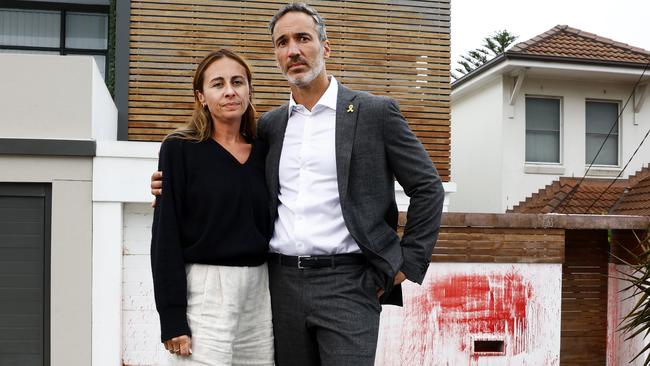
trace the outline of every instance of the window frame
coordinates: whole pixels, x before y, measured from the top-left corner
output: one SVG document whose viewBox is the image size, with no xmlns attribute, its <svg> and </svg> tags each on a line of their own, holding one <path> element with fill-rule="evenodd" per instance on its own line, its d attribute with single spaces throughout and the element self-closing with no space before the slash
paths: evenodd
<svg viewBox="0 0 650 366">
<path fill-rule="evenodd" d="M 540 166 L 559 167 L 563 166 L 564 157 L 563 154 L 563 132 L 564 120 L 563 115 L 564 101 L 562 96 L 527 94 L 524 97 L 524 152 L 523 150 L 524 158 L 524 162 L 526 166 Z M 526 102 L 528 98 L 559 100 L 559 114 L 558 147 L 558 162 L 550 162 L 528 161 L 526 157 L 526 141 L 528 129 L 527 127 L 526 112 Z"/>
<path fill-rule="evenodd" d="M 584 135 L 585 139 L 585 167 L 589 167 L 591 163 L 586 161 L 587 159 L 586 155 L 587 143 L 587 102 L 606 103 L 617 104 L 617 119 L 618 117 L 617 125 L 618 123 L 617 132 L 617 155 L 616 157 L 617 161 L 615 165 L 605 164 L 598 164 L 594 162 L 591 168 L 619 168 L 621 165 L 622 151 L 621 147 L 622 143 L 622 112 L 621 108 L 622 104 L 621 100 L 607 99 L 589 98 L 585 98 L 585 119 L 584 121 L 585 131 Z"/>
<path fill-rule="evenodd" d="M 60 18 L 60 38 L 58 47 L 26 46 L 20 46 L 0 45 L 0 49 L 5 50 L 27 51 L 56 52 L 60 55 L 76 55 L 99 56 L 104 56 L 104 72 L 105 78 L 108 78 L 108 71 L 109 67 L 108 56 L 108 48 L 110 44 L 110 30 L 107 30 L 107 45 L 106 49 L 84 49 L 65 47 L 66 35 L 66 20 L 68 12 L 74 12 L 104 14 L 109 17 L 110 5 L 104 5 L 64 3 L 44 2 L 37 2 L 14 0 L 5 0 L 0 5 L 0 9 L 39 10 L 58 11 Z"/>
</svg>

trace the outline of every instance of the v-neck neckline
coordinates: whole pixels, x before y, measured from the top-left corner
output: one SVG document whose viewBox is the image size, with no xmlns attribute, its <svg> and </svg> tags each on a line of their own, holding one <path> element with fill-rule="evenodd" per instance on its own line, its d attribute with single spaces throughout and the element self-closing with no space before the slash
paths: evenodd
<svg viewBox="0 0 650 366">
<path fill-rule="evenodd" d="M 250 160 L 253 153 L 254 148 L 255 144 L 251 143 L 251 149 L 246 159 L 242 162 L 237 159 L 231 152 L 222 145 L 215 139 L 214 138 L 210 138 L 211 141 L 215 144 L 233 160 L 237 165 L 241 166 L 245 166 Z"/>
</svg>

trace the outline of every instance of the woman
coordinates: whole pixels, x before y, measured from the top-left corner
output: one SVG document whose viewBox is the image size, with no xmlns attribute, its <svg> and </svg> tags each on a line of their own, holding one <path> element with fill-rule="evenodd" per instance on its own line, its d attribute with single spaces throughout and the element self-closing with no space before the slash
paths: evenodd
<svg viewBox="0 0 650 366">
<path fill-rule="evenodd" d="M 273 365 L 273 341 L 266 261 L 270 228 L 264 172 L 265 146 L 254 139 L 255 126 L 250 69 L 242 58 L 231 51 L 223 49 L 210 54 L 198 65 L 193 81 L 195 99 L 193 116 L 187 125 L 174 132 L 163 141 L 160 152 L 159 167 L 162 171 L 165 194 L 157 197 L 152 230 L 151 255 L 155 298 L 161 324 L 161 337 L 166 349 L 172 353 L 172 364 L 205 365 L 235 365 L 240 364 Z"/>
</svg>

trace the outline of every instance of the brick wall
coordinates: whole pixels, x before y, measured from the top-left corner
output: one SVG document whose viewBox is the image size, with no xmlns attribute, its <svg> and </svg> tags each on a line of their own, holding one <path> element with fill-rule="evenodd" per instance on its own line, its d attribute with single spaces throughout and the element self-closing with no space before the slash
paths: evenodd
<svg viewBox="0 0 650 366">
<path fill-rule="evenodd" d="M 124 204 L 123 274 L 122 339 L 123 364 L 128 365 L 165 365 L 167 354 L 160 341 L 159 319 L 155 309 L 149 253 L 151 227 L 153 216 L 153 209 L 147 204 Z"/>
</svg>

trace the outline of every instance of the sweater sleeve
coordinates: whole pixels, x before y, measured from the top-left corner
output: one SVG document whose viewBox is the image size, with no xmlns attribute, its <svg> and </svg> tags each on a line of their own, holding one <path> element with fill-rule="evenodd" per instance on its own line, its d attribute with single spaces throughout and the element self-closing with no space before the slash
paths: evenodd
<svg viewBox="0 0 650 366">
<path fill-rule="evenodd" d="M 161 327 L 161 338 L 163 342 L 177 336 L 186 335 L 191 336 L 186 314 L 187 302 L 187 282 L 181 237 L 181 221 L 185 188 L 185 171 L 182 145 L 184 141 L 168 137 L 162 144 L 159 157 L 159 168 L 163 173 L 163 194 L 156 197 L 156 203 L 152 227 L 151 260 L 156 308 L 159 314 Z"/>
</svg>

